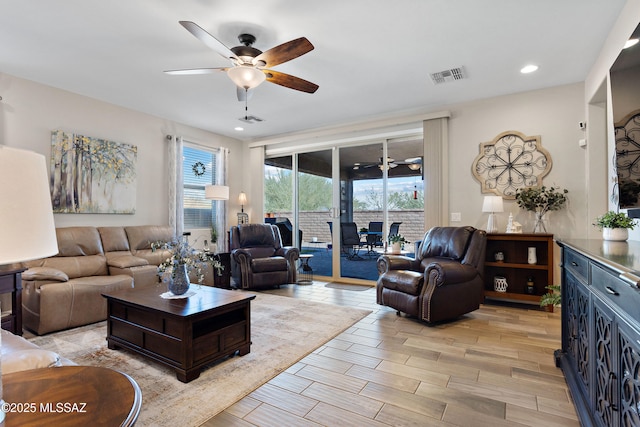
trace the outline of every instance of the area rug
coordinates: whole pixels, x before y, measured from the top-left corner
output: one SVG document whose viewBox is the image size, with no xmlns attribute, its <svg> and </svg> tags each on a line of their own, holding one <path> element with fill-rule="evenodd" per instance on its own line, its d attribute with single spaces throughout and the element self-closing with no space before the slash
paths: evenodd
<svg viewBox="0 0 640 427">
<path fill-rule="evenodd" d="M 203 370 L 200 377 L 186 384 L 177 380 L 174 371 L 126 350 L 109 350 L 106 345 L 106 321 L 95 324 L 34 338 L 29 340 L 43 348 L 56 352 L 78 364 L 107 367 L 127 373 L 136 380 L 142 390 L 143 404 L 136 426 L 198 426 L 251 392 L 366 316 L 370 311 L 260 293 L 256 293 L 256 299 L 251 302 L 251 352 L 244 356 L 235 356 L 210 366 Z"/>
<path fill-rule="evenodd" d="M 360 285 L 346 284 L 330 282 L 325 285 L 325 287 L 344 290 L 355 291 L 365 291 L 370 290 L 373 288 L 370 286 L 364 285 Z"/>
</svg>

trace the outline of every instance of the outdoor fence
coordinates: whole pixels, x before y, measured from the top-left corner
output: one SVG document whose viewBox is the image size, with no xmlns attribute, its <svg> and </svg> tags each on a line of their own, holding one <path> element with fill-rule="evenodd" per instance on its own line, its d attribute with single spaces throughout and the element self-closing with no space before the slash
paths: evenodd
<svg viewBox="0 0 640 427">
<path fill-rule="evenodd" d="M 314 236 L 319 242 L 331 242 L 331 236 L 328 223 L 331 219 L 328 211 L 304 211 L 299 213 L 299 220 L 303 243 L 311 241 Z M 405 239 L 412 243 L 421 239 L 424 235 L 424 210 L 396 210 L 388 212 L 389 222 L 401 222 L 399 233 L 403 235 Z M 353 220 L 357 225 L 358 229 L 364 228 L 368 228 L 369 222 L 376 221 L 382 221 L 382 211 L 364 210 L 362 211 L 354 211 Z M 280 212 L 276 214 L 276 218 L 285 218 L 293 219 L 293 214 L 290 212 Z"/>
</svg>

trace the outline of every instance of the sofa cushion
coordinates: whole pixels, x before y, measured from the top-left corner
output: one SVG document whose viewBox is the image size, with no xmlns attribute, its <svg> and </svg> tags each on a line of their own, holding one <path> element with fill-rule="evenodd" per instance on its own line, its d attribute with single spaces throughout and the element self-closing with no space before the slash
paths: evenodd
<svg viewBox="0 0 640 427">
<path fill-rule="evenodd" d="M 125 268 L 141 266 L 149 265 L 149 263 L 146 259 L 130 255 L 119 255 L 121 256 L 113 257 L 109 258 L 108 264 L 113 267 L 120 268 Z"/>
<path fill-rule="evenodd" d="M 96 227 L 70 227 L 56 228 L 57 241 L 59 250 L 58 256 L 65 257 L 69 257 L 93 255 L 103 255 L 104 253 L 100 236 Z"/>
<path fill-rule="evenodd" d="M 287 262 L 284 257 L 276 256 L 277 257 L 263 258 L 256 258 L 252 259 L 251 265 L 253 273 L 260 273 L 281 271 L 287 272 Z"/>
<path fill-rule="evenodd" d="M 384 274 L 384 276 L 380 279 L 382 286 L 386 289 L 398 291 L 407 294 L 415 296 L 419 294 L 422 288 L 424 275 L 418 272 L 407 270 L 390 270 Z"/>
<path fill-rule="evenodd" d="M 269 247 L 273 249 L 278 249 L 280 246 L 279 242 L 275 234 L 274 227 L 269 224 L 244 224 L 238 227 L 238 235 L 239 239 L 238 243 L 238 247 L 244 248 L 255 247 Z"/>
<path fill-rule="evenodd" d="M 166 242 L 174 241 L 174 232 L 172 228 L 168 226 L 130 226 L 125 228 L 132 255 L 146 259 L 149 263 L 157 266 L 164 261 L 170 256 L 170 251 L 160 249 L 153 251 L 150 244 L 157 241 Z"/>
<path fill-rule="evenodd" d="M 101 276 L 108 275 L 107 261 L 105 255 L 88 255 L 86 256 L 71 256 L 67 257 L 57 256 L 34 261 L 27 262 L 26 265 L 30 268 L 35 266 L 44 267 L 48 267 L 60 270 L 67 274 L 70 279 L 89 276 Z"/>
<path fill-rule="evenodd" d="M 129 242 L 124 227 L 119 227 L 116 226 L 112 227 L 97 227 L 102 240 L 103 249 L 105 253 L 109 252 L 126 251 L 130 250 Z"/>
<path fill-rule="evenodd" d="M 58 269 L 49 267 L 39 267 L 35 266 L 28 269 L 22 273 L 22 280 L 30 280 L 55 281 L 64 282 L 69 280 L 68 275 L 62 271 Z"/>
<path fill-rule="evenodd" d="M 422 246 L 420 248 L 420 258 L 436 257 L 447 258 L 460 261 L 464 256 L 471 237 L 475 229 L 471 227 L 432 227 L 424 237 Z"/>
</svg>

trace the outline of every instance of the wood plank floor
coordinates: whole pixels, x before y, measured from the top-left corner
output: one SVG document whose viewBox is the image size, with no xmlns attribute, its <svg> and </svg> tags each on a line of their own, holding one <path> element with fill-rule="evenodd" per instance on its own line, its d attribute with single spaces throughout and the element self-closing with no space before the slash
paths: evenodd
<svg viewBox="0 0 640 427">
<path fill-rule="evenodd" d="M 429 326 L 414 319 L 397 316 L 395 310 L 376 305 L 374 288 L 363 291 L 335 289 L 317 281 L 313 285 L 301 286 L 292 285 L 267 291 L 274 294 L 372 310 L 371 314 L 232 406 L 205 423 L 204 427 L 256 426 L 580 426 L 561 370 L 555 367 L 553 352 L 560 347 L 560 315 L 536 310 L 487 305 L 455 321 L 437 326 Z"/>
</svg>

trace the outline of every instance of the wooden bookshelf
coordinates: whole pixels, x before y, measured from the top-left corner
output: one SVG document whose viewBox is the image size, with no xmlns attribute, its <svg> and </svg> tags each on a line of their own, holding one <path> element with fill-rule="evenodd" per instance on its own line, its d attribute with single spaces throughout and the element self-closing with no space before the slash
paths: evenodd
<svg viewBox="0 0 640 427">
<path fill-rule="evenodd" d="M 492 233 L 487 235 L 487 241 L 485 265 L 485 289 L 484 294 L 485 298 L 535 305 L 539 306 L 541 296 L 548 292 L 545 286 L 553 284 L 553 234 L 520 234 Z M 508 287 L 506 292 L 498 292 L 494 290 L 494 276 L 502 276 L 506 278 Z M 537 264 L 528 264 L 528 247 L 536 247 Z M 534 290 L 532 294 L 527 293 L 526 286 L 529 277 L 533 278 Z M 496 252 L 503 252 L 504 260 L 500 262 L 495 260 Z M 554 307 L 550 307 L 551 312 Z"/>
</svg>

